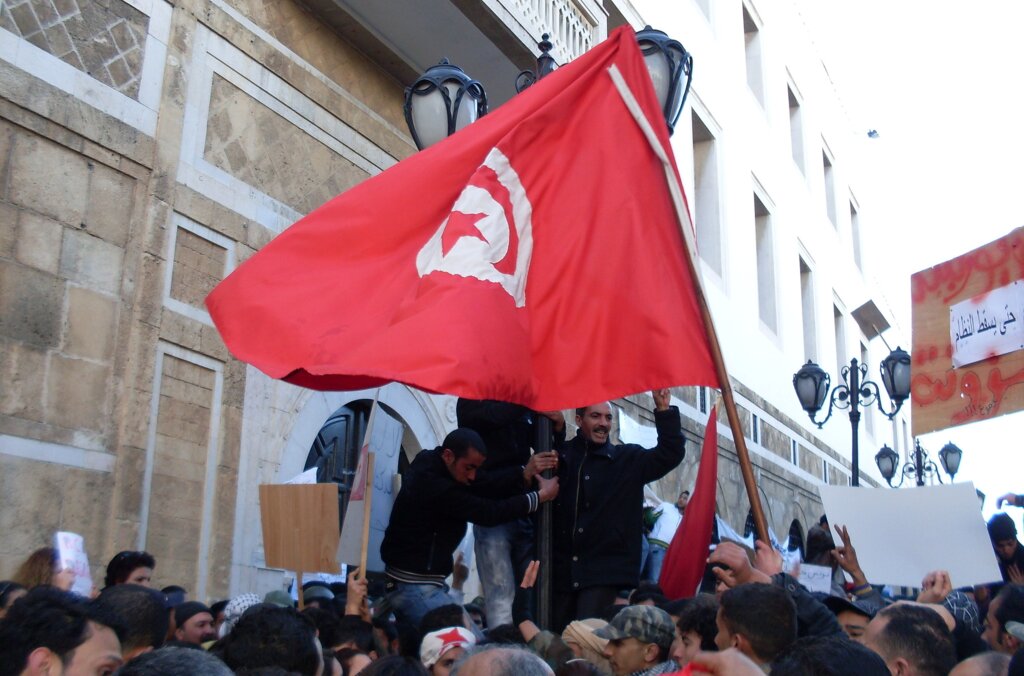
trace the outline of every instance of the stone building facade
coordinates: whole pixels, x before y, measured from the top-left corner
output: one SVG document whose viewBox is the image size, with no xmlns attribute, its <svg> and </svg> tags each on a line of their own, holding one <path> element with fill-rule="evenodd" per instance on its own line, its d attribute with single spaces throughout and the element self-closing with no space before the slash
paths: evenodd
<svg viewBox="0 0 1024 676">
<path fill-rule="evenodd" d="M 263 565 L 257 485 L 284 480 L 302 471 L 317 433 L 334 412 L 373 393 L 314 393 L 272 380 L 229 356 L 202 302 L 217 282 L 304 213 L 415 152 L 402 116 L 403 87 L 431 61 L 442 47 L 411 30 L 414 20 L 435 15 L 472 29 L 468 50 L 493 56 L 487 67 L 499 73 L 528 66 L 541 31 L 554 31 L 561 61 L 576 55 L 623 22 L 643 23 L 628 1 L 423 0 L 419 17 L 409 3 L 274 0 L 8 0 L 0 4 L 0 527 L 0 576 L 7 577 L 26 556 L 60 529 L 84 534 L 96 582 L 110 556 L 123 549 L 145 549 L 157 556 L 156 585 L 183 584 L 199 599 L 278 587 L 282 574 Z M 848 480 L 848 460 L 745 384 L 740 372 L 736 382 L 770 525 L 783 536 L 794 518 L 809 526 L 819 513 L 815 485 L 832 466 L 836 483 Z M 402 445 L 407 455 L 435 445 L 455 425 L 454 400 L 390 384 L 379 398 L 406 427 Z M 685 463 L 658 486 L 666 499 L 693 481 L 706 412 L 706 392 L 680 387 L 692 449 Z M 721 433 L 719 509 L 738 529 L 748 509 L 729 434 Z M 642 394 L 618 403 L 631 416 L 650 419 L 650 397 Z M 414 36 L 405 51 L 398 49 L 401 35 Z M 512 95 L 498 91 L 495 105 Z"/>
</svg>

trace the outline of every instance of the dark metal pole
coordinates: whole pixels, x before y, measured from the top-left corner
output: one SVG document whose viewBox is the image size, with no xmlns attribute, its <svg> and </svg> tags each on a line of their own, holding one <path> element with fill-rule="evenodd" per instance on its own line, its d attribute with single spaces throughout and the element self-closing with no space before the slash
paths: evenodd
<svg viewBox="0 0 1024 676">
<path fill-rule="evenodd" d="M 549 501 L 540 505 L 537 539 L 537 553 L 540 563 L 536 588 L 537 592 L 536 619 L 541 629 L 549 629 L 552 625 L 552 567 L 553 563 L 552 552 L 553 503 Z M 543 414 L 537 413 L 535 417 L 535 429 L 536 433 L 535 450 L 537 453 L 551 451 L 552 421 Z M 551 478 L 554 474 L 553 470 L 547 470 L 542 474 L 547 478 Z"/>
<path fill-rule="evenodd" d="M 861 415 L 859 410 L 860 382 L 860 376 L 858 360 L 854 357 L 851 362 L 849 387 L 850 391 L 850 418 L 852 430 L 852 474 L 851 485 L 855 487 L 859 486 L 859 423 Z"/>
<path fill-rule="evenodd" d="M 916 485 L 920 487 L 924 485 L 924 474 L 923 459 L 924 455 L 923 450 L 918 440 L 915 440 L 914 460 L 916 473 Z"/>
</svg>

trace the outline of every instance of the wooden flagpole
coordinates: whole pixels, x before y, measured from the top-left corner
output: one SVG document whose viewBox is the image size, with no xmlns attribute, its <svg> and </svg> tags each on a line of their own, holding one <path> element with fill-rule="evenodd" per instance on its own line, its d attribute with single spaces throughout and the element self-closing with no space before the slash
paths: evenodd
<svg viewBox="0 0 1024 676">
<path fill-rule="evenodd" d="M 608 70 L 610 76 L 624 102 L 662 164 L 680 228 L 683 234 L 690 263 L 689 268 L 717 376 L 720 384 L 721 394 L 734 440 L 739 463 L 759 539 L 770 545 L 767 524 L 761 503 L 741 423 L 733 396 L 730 379 L 727 372 L 711 314 L 703 289 L 693 232 L 690 227 L 690 220 L 685 208 L 682 191 L 668 157 L 652 127 L 632 93 L 617 66 L 613 63 Z"/>
<path fill-rule="evenodd" d="M 364 498 L 362 533 L 361 538 L 359 579 L 365 580 L 367 571 L 368 543 L 372 502 L 375 453 L 367 452 L 367 461 Z"/>
</svg>

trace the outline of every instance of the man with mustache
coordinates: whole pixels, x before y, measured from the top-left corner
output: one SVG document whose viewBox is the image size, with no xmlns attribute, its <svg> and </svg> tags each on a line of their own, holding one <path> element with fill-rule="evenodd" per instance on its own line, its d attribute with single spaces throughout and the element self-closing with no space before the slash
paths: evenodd
<svg viewBox="0 0 1024 676">
<path fill-rule="evenodd" d="M 560 490 L 554 504 L 553 552 L 554 630 L 559 633 L 571 620 L 595 617 L 614 602 L 618 590 L 635 588 L 639 582 L 641 554 L 643 491 L 645 485 L 664 476 L 681 462 L 685 452 L 679 410 L 669 406 L 670 396 L 668 388 L 653 392 L 658 443 L 652 450 L 633 444 L 612 444 L 609 439 L 613 420 L 610 404 L 606 402 L 577 409 L 577 434 L 572 440 L 561 445 L 558 472 Z"/>
</svg>

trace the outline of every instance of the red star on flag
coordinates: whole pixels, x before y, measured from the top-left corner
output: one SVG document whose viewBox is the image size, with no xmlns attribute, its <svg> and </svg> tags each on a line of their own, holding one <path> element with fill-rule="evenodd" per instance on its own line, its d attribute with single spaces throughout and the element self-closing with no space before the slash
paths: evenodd
<svg viewBox="0 0 1024 676">
<path fill-rule="evenodd" d="M 451 213 L 448 223 L 442 236 L 442 254 L 447 255 L 458 240 L 465 236 L 474 237 L 486 243 L 487 240 L 476 226 L 477 222 L 487 216 L 482 213 L 466 214 L 462 212 L 456 211 Z"/>
</svg>

